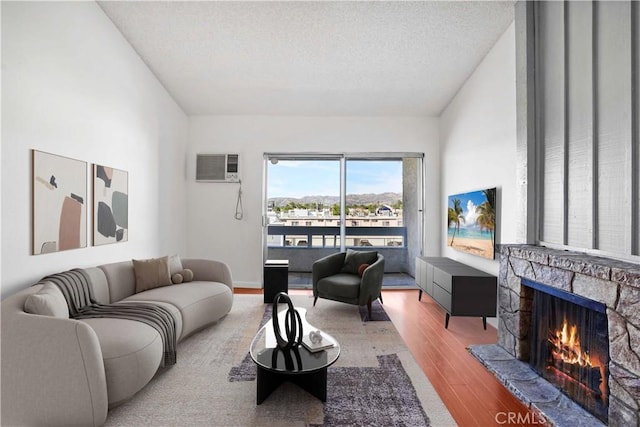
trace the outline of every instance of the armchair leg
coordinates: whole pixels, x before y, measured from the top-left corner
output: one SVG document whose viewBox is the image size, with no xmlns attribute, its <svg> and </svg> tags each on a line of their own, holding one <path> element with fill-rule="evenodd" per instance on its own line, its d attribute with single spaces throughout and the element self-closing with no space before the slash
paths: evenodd
<svg viewBox="0 0 640 427">
<path fill-rule="evenodd" d="M 370 297 L 367 302 L 368 318 L 369 321 L 372 317 L 372 301 Z"/>
<path fill-rule="evenodd" d="M 315 306 L 318 298 L 317 295 L 315 298 L 314 296 L 313 306 Z"/>
<path fill-rule="evenodd" d="M 379 299 L 381 304 L 385 304 L 383 302 L 382 294 L 380 292 Z"/>
</svg>

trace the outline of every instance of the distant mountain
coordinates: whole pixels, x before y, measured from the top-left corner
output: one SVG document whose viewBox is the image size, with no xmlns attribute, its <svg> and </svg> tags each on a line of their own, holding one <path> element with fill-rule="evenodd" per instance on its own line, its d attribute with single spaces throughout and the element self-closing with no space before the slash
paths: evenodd
<svg viewBox="0 0 640 427">
<path fill-rule="evenodd" d="M 383 204 L 390 205 L 395 204 L 398 200 L 402 200 L 402 193 L 386 192 L 377 194 L 370 193 L 366 194 L 347 194 L 347 205 L 356 205 Z M 273 204 L 274 206 L 281 207 L 293 202 L 303 204 L 315 203 L 322 204 L 326 206 L 330 206 L 335 204 L 339 204 L 340 200 L 338 196 L 329 196 L 313 195 L 311 196 L 305 196 L 301 198 L 290 198 L 276 197 L 268 199 L 269 205 Z"/>
</svg>

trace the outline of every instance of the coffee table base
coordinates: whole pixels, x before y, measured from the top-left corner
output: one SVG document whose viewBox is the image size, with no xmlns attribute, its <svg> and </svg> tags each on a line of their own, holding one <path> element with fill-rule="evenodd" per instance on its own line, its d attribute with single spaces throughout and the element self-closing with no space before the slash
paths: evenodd
<svg viewBox="0 0 640 427">
<path fill-rule="evenodd" d="M 327 380 L 327 368 L 321 369 L 315 372 L 298 374 L 282 373 L 271 371 L 257 365 L 257 404 L 259 405 L 279 386 L 284 382 L 288 381 L 297 385 L 317 398 L 322 402 L 326 402 Z"/>
</svg>

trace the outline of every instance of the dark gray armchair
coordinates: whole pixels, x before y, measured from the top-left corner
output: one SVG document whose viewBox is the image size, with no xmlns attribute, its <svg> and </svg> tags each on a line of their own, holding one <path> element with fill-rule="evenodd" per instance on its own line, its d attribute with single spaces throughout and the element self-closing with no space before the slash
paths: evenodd
<svg viewBox="0 0 640 427">
<path fill-rule="evenodd" d="M 384 272 L 384 256 L 375 252 L 366 252 L 349 250 L 345 252 L 335 253 L 315 261 L 312 267 L 313 283 L 314 307 L 318 298 L 323 298 L 360 306 L 367 305 L 369 318 L 371 318 L 371 303 L 379 298 L 382 304 L 381 290 Z M 362 264 L 370 264 L 363 272 L 361 278 L 357 269 L 363 269 Z"/>
</svg>

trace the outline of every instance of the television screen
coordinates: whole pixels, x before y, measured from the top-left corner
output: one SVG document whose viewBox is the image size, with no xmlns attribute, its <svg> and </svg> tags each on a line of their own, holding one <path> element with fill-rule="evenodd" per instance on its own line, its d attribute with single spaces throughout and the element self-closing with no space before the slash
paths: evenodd
<svg viewBox="0 0 640 427">
<path fill-rule="evenodd" d="M 496 188 L 487 189 L 448 196 L 447 223 L 447 245 L 457 250 L 490 259 L 494 259 L 495 247 L 496 215 Z"/>
</svg>

